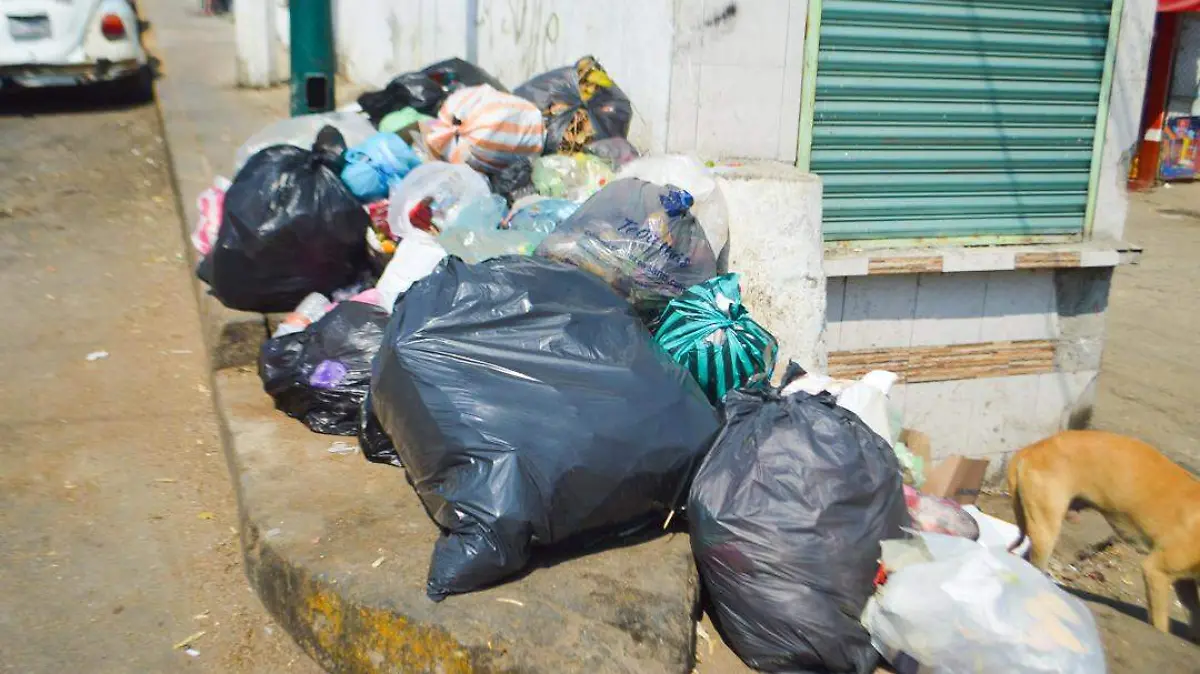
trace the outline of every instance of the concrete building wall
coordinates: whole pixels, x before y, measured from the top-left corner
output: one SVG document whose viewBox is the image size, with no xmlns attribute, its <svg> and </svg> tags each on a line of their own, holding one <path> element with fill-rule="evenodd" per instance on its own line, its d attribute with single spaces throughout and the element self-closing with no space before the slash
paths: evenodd
<svg viewBox="0 0 1200 674">
<path fill-rule="evenodd" d="M 1109 115 L 1105 132 L 1092 233 L 1098 237 L 1120 239 L 1123 235 L 1128 206 L 1127 178 L 1131 162 L 1141 139 L 1139 131 L 1156 10 L 1156 3 L 1151 0 L 1130 0 L 1125 3 L 1121 21 L 1109 103 Z"/>
<path fill-rule="evenodd" d="M 1167 117 L 1200 115 L 1200 16 L 1185 13 L 1180 20 L 1178 41 L 1172 71 L 1172 76 L 1167 107 Z"/>
<path fill-rule="evenodd" d="M 1063 428 L 1085 426 L 1090 416 L 1100 364 L 1112 267 L 1020 269 L 969 272 L 840 277 L 828 279 L 826 342 L 835 374 L 845 363 L 897 360 L 908 363 L 908 381 L 894 388 L 893 400 L 902 413 L 906 425 L 930 434 L 936 459 L 954 454 L 993 459 L 992 472 L 999 470 L 1004 455 Z M 1016 357 L 1004 357 L 1005 351 L 1020 350 Z"/>
</svg>

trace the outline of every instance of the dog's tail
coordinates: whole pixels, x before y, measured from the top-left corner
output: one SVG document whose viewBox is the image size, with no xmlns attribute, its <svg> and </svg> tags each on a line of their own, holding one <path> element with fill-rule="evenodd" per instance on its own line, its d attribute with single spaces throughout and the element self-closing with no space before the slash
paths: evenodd
<svg viewBox="0 0 1200 674">
<path fill-rule="evenodd" d="M 1019 532 L 1019 537 L 1007 547 L 1008 552 L 1013 553 L 1027 538 L 1027 528 L 1026 517 L 1020 493 L 1020 471 L 1021 455 L 1019 452 L 1010 459 L 1007 474 L 1007 485 L 1011 496 L 1014 515 Z"/>
</svg>

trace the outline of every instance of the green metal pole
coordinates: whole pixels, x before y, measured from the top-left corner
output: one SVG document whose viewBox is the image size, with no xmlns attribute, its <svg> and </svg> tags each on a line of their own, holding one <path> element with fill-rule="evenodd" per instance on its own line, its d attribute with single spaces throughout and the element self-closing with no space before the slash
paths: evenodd
<svg viewBox="0 0 1200 674">
<path fill-rule="evenodd" d="M 291 116 L 334 110 L 335 84 L 336 59 L 332 17 L 331 0 L 290 0 Z"/>
</svg>

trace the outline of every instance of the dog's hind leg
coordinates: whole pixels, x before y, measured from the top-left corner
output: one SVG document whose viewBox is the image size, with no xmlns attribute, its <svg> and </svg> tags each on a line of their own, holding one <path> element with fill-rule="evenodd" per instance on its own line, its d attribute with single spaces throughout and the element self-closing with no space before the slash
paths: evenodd
<svg viewBox="0 0 1200 674">
<path fill-rule="evenodd" d="M 1047 571 L 1050 558 L 1060 533 L 1063 519 L 1070 503 L 1070 497 L 1056 496 L 1057 490 L 1040 488 L 1035 479 L 1021 485 L 1019 489 L 1019 508 L 1021 514 L 1018 519 L 1030 540 L 1030 562 L 1042 571 Z"/>
<path fill-rule="evenodd" d="M 1193 642 L 1200 643 L 1200 595 L 1198 591 L 1196 579 L 1186 578 L 1175 581 L 1174 586 L 1176 594 L 1180 602 L 1189 613 L 1190 627 L 1190 637 Z"/>
<path fill-rule="evenodd" d="M 1169 611 L 1171 599 L 1172 581 L 1172 576 L 1162 568 L 1163 556 L 1160 550 L 1156 550 L 1143 560 L 1142 565 L 1146 592 L 1147 606 L 1150 622 L 1156 629 L 1165 633 L 1169 633 Z"/>
</svg>

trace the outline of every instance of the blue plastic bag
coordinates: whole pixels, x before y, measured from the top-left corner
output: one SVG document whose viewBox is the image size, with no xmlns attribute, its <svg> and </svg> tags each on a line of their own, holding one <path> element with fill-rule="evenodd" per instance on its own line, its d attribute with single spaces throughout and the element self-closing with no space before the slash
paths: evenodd
<svg viewBox="0 0 1200 674">
<path fill-rule="evenodd" d="M 393 133 L 379 132 L 345 153 L 346 166 L 341 173 L 342 181 L 358 199 L 364 203 L 386 198 L 391 184 L 404 178 L 410 171 L 421 163 L 420 159 L 400 137 Z"/>
</svg>

